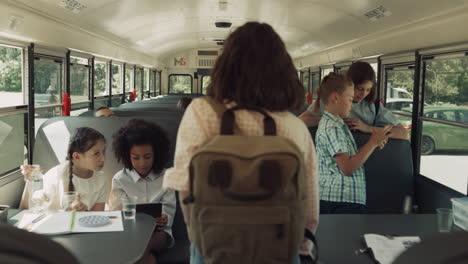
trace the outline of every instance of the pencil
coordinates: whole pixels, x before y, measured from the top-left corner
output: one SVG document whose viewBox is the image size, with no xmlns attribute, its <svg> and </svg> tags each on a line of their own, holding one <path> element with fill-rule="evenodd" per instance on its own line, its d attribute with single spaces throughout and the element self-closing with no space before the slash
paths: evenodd
<svg viewBox="0 0 468 264">
<path fill-rule="evenodd" d="M 71 217 L 70 228 L 70 232 L 73 230 L 75 218 L 76 211 L 72 211 Z"/>
</svg>

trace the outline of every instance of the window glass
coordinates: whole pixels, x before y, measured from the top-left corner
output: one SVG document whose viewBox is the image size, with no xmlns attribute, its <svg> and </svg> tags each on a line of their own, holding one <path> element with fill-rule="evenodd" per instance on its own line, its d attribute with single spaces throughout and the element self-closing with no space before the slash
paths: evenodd
<svg viewBox="0 0 468 264">
<path fill-rule="evenodd" d="M 202 94 L 206 94 L 208 86 L 211 84 L 211 76 L 203 76 L 202 79 L 202 88 L 201 92 Z"/>
<path fill-rule="evenodd" d="M 97 96 L 108 95 L 109 91 L 107 83 L 107 63 L 103 62 L 96 61 L 95 64 L 95 70 L 94 75 L 95 73 L 94 79 L 95 77 L 94 84 L 94 90 L 95 88 L 94 95 Z"/>
<path fill-rule="evenodd" d="M 322 71 L 322 81 L 323 79 L 323 78 L 329 74 L 329 73 L 333 72 L 333 68 L 323 68 Z"/>
<path fill-rule="evenodd" d="M 436 181 L 460 192 L 467 194 L 467 184 L 468 178 L 466 174 L 466 165 L 468 162 L 468 140 L 466 140 L 468 133 L 468 129 L 454 125 L 437 123 L 436 121 L 440 120 L 457 123 L 465 123 L 466 119 L 464 114 L 468 109 L 468 66 L 468 58 L 454 58 L 450 59 L 424 61 L 425 76 L 423 85 L 424 93 L 424 117 L 434 119 L 434 121 L 428 120 L 423 121 L 421 144 L 420 148 L 421 152 L 421 174 Z"/>
<path fill-rule="evenodd" d="M 118 64 L 112 64 L 112 95 L 122 94 L 122 76 L 121 78 L 122 72 L 122 66 Z"/>
<path fill-rule="evenodd" d="M 142 94 L 142 83 L 143 73 L 143 69 L 138 69 L 137 67 L 136 73 L 135 86 L 136 90 L 137 98 L 141 98 Z"/>
<path fill-rule="evenodd" d="M 301 72 L 302 78 L 302 84 L 304 88 L 306 93 L 309 91 L 309 72 Z"/>
<path fill-rule="evenodd" d="M 126 68 L 125 73 L 125 79 L 126 85 L 125 83 L 126 91 L 127 93 L 133 90 L 133 80 L 134 76 L 133 72 L 134 72 L 133 68 Z"/>
<path fill-rule="evenodd" d="M 149 70 L 149 87 L 150 95 L 154 95 L 155 94 L 155 90 L 154 81 L 155 72 L 151 70 L 150 72 Z"/>
<path fill-rule="evenodd" d="M 412 113 L 412 107 L 414 84 L 414 69 L 410 69 L 407 67 L 399 69 L 391 70 L 386 70 L 386 77 L 387 75 L 386 84 L 386 108 L 387 108 L 393 111 L 401 111 L 406 112 L 410 114 Z"/>
<path fill-rule="evenodd" d="M 62 63 L 58 61 L 42 58 L 36 58 L 34 62 L 34 82 L 35 92 L 34 96 L 35 104 L 35 129 L 38 130 L 41 124 L 49 118 L 61 115 L 62 106 L 49 106 L 47 105 L 61 104 L 62 98 Z"/>
<path fill-rule="evenodd" d="M 319 72 L 314 72 L 311 74 L 312 82 L 312 87 L 313 95 L 312 93 L 313 99 L 315 99 L 317 98 L 317 94 L 316 92 L 318 88 L 320 85 L 320 79 Z"/>
<path fill-rule="evenodd" d="M 72 64 L 70 68 L 70 92 L 71 102 L 73 103 L 85 101 L 89 101 L 89 67 L 79 64 Z"/>
<path fill-rule="evenodd" d="M 23 67 L 22 58 L 22 49 L 13 47 L 5 46 L 0 45 L 0 107 L 5 107 L 26 104 L 24 92 L 22 86 L 22 71 Z"/>
<path fill-rule="evenodd" d="M 156 72 L 156 81 L 155 79 L 156 87 L 156 95 L 160 95 L 161 93 L 161 72 Z"/>
<path fill-rule="evenodd" d="M 169 93 L 175 93 L 190 94 L 192 90 L 192 76 L 188 75 L 179 75 L 173 74 L 169 76 Z"/>
<path fill-rule="evenodd" d="M 26 140 L 25 125 L 25 118 L 27 114 L 23 113 L 19 113 L 14 115 L 4 116 L 0 116 L 0 175 L 7 173 L 16 169 L 20 167 L 27 159 L 27 150 L 25 144 Z"/>
<path fill-rule="evenodd" d="M 144 69 L 144 91 L 148 92 L 150 91 L 149 80 L 149 71 L 148 69 Z"/>
<path fill-rule="evenodd" d="M 349 68 L 349 66 L 343 66 L 345 67 L 341 67 L 337 69 L 337 73 L 341 74 L 346 75 Z"/>
</svg>

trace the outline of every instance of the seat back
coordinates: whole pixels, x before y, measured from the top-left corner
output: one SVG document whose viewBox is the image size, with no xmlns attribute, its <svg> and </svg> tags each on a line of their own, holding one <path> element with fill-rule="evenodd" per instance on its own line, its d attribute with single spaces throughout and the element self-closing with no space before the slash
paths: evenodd
<svg viewBox="0 0 468 264">
<path fill-rule="evenodd" d="M 51 240 L 50 238 L 16 228 L 7 224 L 0 224 L 0 263 L 5 264 L 34 264 L 38 263 L 51 264 L 60 264 L 64 263 L 71 264 L 78 264 L 77 259 L 61 245 Z"/>
<path fill-rule="evenodd" d="M 65 161 L 66 154 L 68 147 L 68 142 L 70 135 L 75 132 L 76 128 L 81 127 L 90 127 L 96 129 L 106 137 L 106 159 L 103 171 L 110 179 L 114 176 L 116 172 L 122 169 L 122 165 L 118 163 L 113 152 L 112 145 L 112 136 L 118 129 L 127 124 L 131 117 L 113 117 L 107 118 L 97 117 L 55 117 L 48 120 L 42 124 L 37 133 L 33 153 L 34 164 L 40 164 L 46 171 L 55 166 Z M 157 117 L 139 117 L 148 121 L 156 123 L 167 132 L 170 142 L 170 155 L 173 157 L 178 126 L 180 121 L 176 120 L 165 119 Z M 168 167 L 172 166 L 172 158 L 166 166 Z"/>
<path fill-rule="evenodd" d="M 367 203 L 368 213 L 401 213 L 403 208 L 405 197 L 409 196 L 414 197 L 414 184 L 413 169 L 412 152 L 410 142 L 406 140 L 392 139 L 390 138 L 385 146 L 382 150 L 375 150 L 364 164 L 366 177 Z M 352 132 L 357 145 L 358 149 L 368 141 L 370 135 L 358 132 Z M 309 131 L 314 141 L 317 127 L 309 127 Z"/>
<path fill-rule="evenodd" d="M 401 213 L 404 202 L 406 196 L 414 197 L 414 184 L 413 169 L 412 152 L 410 144 L 407 140 L 394 139 L 390 138 L 384 148 L 381 150 L 376 149 L 364 164 L 366 176 L 367 206 L 369 213 Z M 355 139 L 358 149 L 368 141 L 370 135 L 357 132 L 354 132 L 353 135 Z"/>
</svg>

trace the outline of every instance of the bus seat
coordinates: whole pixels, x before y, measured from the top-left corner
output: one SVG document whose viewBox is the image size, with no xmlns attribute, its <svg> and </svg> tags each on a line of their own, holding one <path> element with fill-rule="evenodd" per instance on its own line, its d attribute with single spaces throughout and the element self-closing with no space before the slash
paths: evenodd
<svg viewBox="0 0 468 264">
<path fill-rule="evenodd" d="M 69 264 L 78 264 L 77 259 L 61 245 L 53 241 L 47 237 L 16 228 L 7 224 L 0 224 L 0 263 L 7 264 L 33 264 L 37 263 L 58 264 L 66 263 Z"/>
<path fill-rule="evenodd" d="M 118 164 L 112 149 L 112 136 L 118 129 L 126 124 L 132 117 L 113 117 L 107 118 L 85 117 L 55 117 L 48 120 L 42 124 L 37 133 L 33 151 L 33 158 L 34 164 L 39 164 L 46 171 L 60 163 L 65 161 L 66 152 L 68 147 L 68 139 L 70 135 L 76 128 L 85 126 L 94 128 L 103 134 L 106 139 L 106 161 L 103 170 L 110 180 L 123 166 Z M 176 119 L 172 120 L 167 118 L 153 117 L 139 117 L 149 121 L 154 122 L 161 126 L 167 133 L 170 141 L 170 156 L 173 157 L 175 149 L 175 142 L 178 128 L 180 121 Z M 167 163 L 167 167 L 172 166 L 172 159 Z"/>
<path fill-rule="evenodd" d="M 383 214 L 398 213 L 409 213 L 406 205 L 405 209 L 405 201 L 412 202 L 414 195 L 413 191 L 414 189 L 413 166 L 411 146 L 408 140 L 390 139 L 382 150 L 376 150 L 368 159 L 364 165 L 366 174 L 367 207 L 369 213 L 379 213 Z M 358 132 L 352 132 L 357 145 L 358 149 L 368 141 L 370 135 Z M 317 129 L 317 127 L 309 127 L 309 132 L 314 142 Z M 410 202 L 410 208 L 413 208 Z"/>
<path fill-rule="evenodd" d="M 454 232 L 452 233 L 438 234 L 434 236 L 426 238 L 423 238 L 421 242 L 411 247 L 400 255 L 393 263 L 396 264 L 410 264 L 414 263 L 437 264 L 446 264 L 444 263 L 457 264 L 468 263 L 468 232 Z"/>
<path fill-rule="evenodd" d="M 157 253 L 157 263 L 170 264 L 184 264 L 189 263 L 190 257 L 190 242 L 188 238 L 187 230 L 181 208 L 179 202 L 179 195 L 176 191 L 177 205 L 176 212 L 174 218 L 172 229 L 173 234 L 175 242 L 174 248 L 165 249 Z"/>
<path fill-rule="evenodd" d="M 394 139 L 390 138 L 385 146 L 382 150 L 375 150 L 365 163 L 367 199 L 368 213 L 378 213 L 382 214 L 389 213 L 402 213 L 404 203 L 407 196 L 414 197 L 413 189 L 414 183 L 412 154 L 410 142 L 406 140 Z M 352 132 L 358 148 L 365 144 L 371 135 L 358 132 Z"/>
</svg>

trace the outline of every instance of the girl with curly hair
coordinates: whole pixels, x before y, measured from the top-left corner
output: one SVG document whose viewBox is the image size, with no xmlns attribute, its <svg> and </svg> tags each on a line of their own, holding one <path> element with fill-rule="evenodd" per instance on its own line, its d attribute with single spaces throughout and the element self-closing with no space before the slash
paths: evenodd
<svg viewBox="0 0 468 264">
<path fill-rule="evenodd" d="M 134 196 L 138 197 L 138 203 L 162 203 L 162 212 L 161 216 L 156 218 L 157 226 L 149 245 L 147 249 L 153 253 L 160 249 L 173 246 L 174 242 L 171 228 L 176 208 L 176 199 L 174 191 L 164 190 L 162 188 L 164 169 L 169 159 L 169 140 L 164 130 L 154 123 L 149 122 L 141 119 L 131 119 L 127 125 L 119 129 L 113 136 L 113 147 L 115 155 L 118 161 L 123 163 L 124 169 L 116 173 L 112 181 L 112 188 L 109 203 L 110 210 L 121 210 L 122 206 L 120 201 L 123 196 Z M 151 258 L 155 258 L 150 254 L 145 256 Z M 145 262 L 154 262 L 154 259 Z"/>
</svg>

